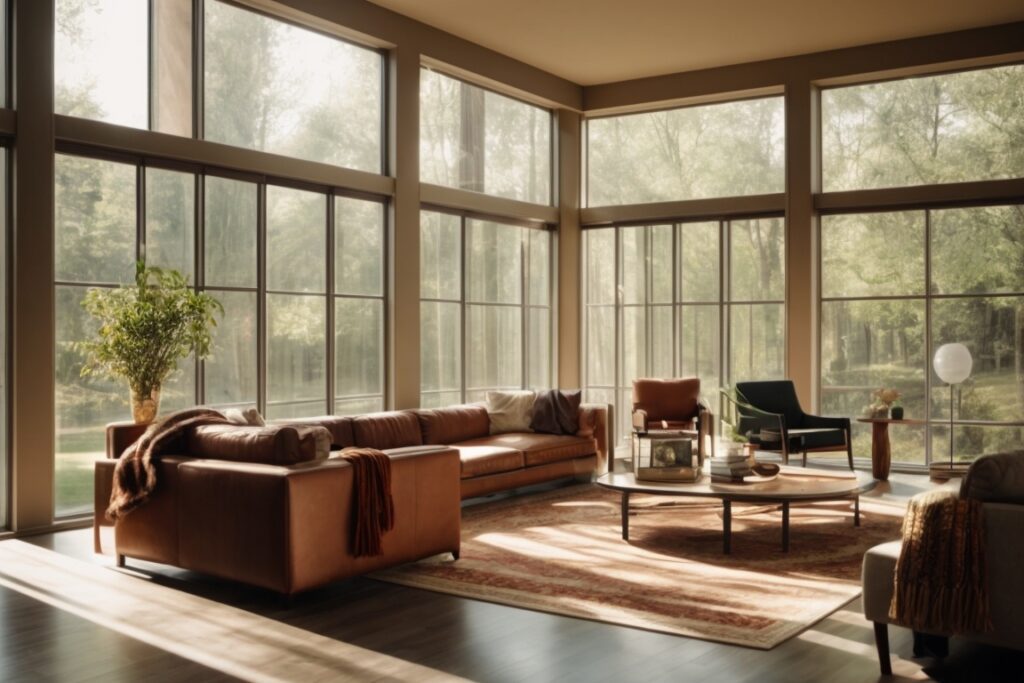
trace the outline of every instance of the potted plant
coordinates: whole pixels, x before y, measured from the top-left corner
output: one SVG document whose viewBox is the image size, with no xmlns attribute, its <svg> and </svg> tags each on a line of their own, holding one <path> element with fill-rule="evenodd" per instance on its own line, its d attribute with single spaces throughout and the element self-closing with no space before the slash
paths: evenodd
<svg viewBox="0 0 1024 683">
<path fill-rule="evenodd" d="M 88 291 L 82 303 L 83 308 L 99 321 L 98 339 L 77 344 L 87 357 L 81 371 L 82 377 L 94 374 L 127 380 L 131 395 L 132 414 L 136 423 L 152 422 L 158 410 L 161 386 L 176 369 L 179 360 L 195 353 L 197 359 L 206 358 L 210 353 L 212 328 L 216 325 L 215 313 L 223 314 L 223 306 L 209 294 L 195 291 L 180 272 L 147 265 L 141 260 L 136 265 L 135 285 L 113 288 L 93 288 Z"/>
</svg>

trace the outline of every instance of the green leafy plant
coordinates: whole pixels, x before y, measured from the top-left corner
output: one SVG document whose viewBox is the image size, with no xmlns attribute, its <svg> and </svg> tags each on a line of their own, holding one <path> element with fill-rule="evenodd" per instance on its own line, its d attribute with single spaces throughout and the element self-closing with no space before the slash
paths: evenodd
<svg viewBox="0 0 1024 683">
<path fill-rule="evenodd" d="M 209 356 L 212 340 L 211 333 L 216 324 L 215 314 L 223 314 L 223 307 L 214 297 L 190 288 L 186 277 L 177 271 L 146 266 L 143 260 L 136 264 L 135 285 L 115 288 L 93 288 L 86 293 L 81 306 L 101 323 L 96 340 L 81 342 L 75 345 L 87 357 L 81 371 L 82 377 L 95 374 L 126 379 L 134 396 L 150 397 L 176 369 L 179 360 L 193 353 L 200 359 Z"/>
</svg>

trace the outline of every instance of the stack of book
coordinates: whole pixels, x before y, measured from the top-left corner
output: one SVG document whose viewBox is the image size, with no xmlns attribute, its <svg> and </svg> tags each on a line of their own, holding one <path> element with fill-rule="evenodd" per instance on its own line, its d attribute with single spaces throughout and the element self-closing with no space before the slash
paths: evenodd
<svg viewBox="0 0 1024 683">
<path fill-rule="evenodd" d="M 710 459 L 710 474 L 712 482 L 742 482 L 744 477 L 751 473 L 748 459 L 745 454 L 722 454 Z"/>
</svg>

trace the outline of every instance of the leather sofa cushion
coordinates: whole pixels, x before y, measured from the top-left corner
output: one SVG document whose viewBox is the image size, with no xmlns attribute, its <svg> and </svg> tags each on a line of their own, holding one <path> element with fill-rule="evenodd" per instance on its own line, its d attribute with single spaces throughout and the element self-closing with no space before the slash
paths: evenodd
<svg viewBox="0 0 1024 683">
<path fill-rule="evenodd" d="M 487 410 L 483 405 L 462 405 L 435 409 L 415 411 L 418 418 L 424 444 L 451 444 L 488 435 L 490 426 Z"/>
<path fill-rule="evenodd" d="M 522 469 L 524 465 L 524 454 L 518 450 L 490 445 L 457 445 L 453 447 L 459 452 L 461 467 L 461 478 L 464 479 Z"/>
<path fill-rule="evenodd" d="M 221 460 L 279 465 L 289 465 L 323 459 L 329 455 L 331 436 L 325 428 L 317 426 L 272 425 L 266 426 L 206 425 L 188 431 L 186 438 L 188 454 L 195 457 Z"/>
<path fill-rule="evenodd" d="M 381 450 L 409 446 L 423 445 L 419 421 L 415 413 L 408 411 L 391 411 L 356 416 L 352 420 L 352 424 L 355 446 L 376 448 Z"/>
<path fill-rule="evenodd" d="M 633 410 L 646 410 L 648 421 L 671 420 L 686 420 L 697 415 L 697 409 L 700 391 L 700 380 L 695 378 L 656 379 L 647 378 L 633 380 Z"/>
<path fill-rule="evenodd" d="M 331 448 L 336 450 L 355 446 L 352 423 L 354 418 L 347 416 L 336 416 L 326 415 L 317 417 L 299 418 L 291 418 L 279 421 L 280 424 L 322 426 L 330 432 L 331 438 Z"/>
<path fill-rule="evenodd" d="M 1014 451 L 1004 453 L 983 455 L 972 463 L 961 485 L 960 497 L 989 502 L 1024 504 L 1024 451 Z"/>
<path fill-rule="evenodd" d="M 595 439 L 566 435 L 555 435 L 531 433 L 506 433 L 463 442 L 453 446 L 460 448 L 473 446 L 512 449 L 523 453 L 526 467 L 592 455 L 597 451 Z"/>
</svg>

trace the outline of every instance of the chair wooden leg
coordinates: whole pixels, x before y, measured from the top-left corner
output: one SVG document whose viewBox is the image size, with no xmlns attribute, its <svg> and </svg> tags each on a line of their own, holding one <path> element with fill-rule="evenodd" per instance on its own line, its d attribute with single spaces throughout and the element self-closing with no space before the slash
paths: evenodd
<svg viewBox="0 0 1024 683">
<path fill-rule="evenodd" d="M 119 568 L 124 568 L 126 565 L 126 556 L 122 554 L 116 554 L 116 566 Z"/>
<path fill-rule="evenodd" d="M 807 453 L 805 450 L 802 454 L 802 465 L 805 469 L 807 466 Z"/>
<path fill-rule="evenodd" d="M 881 674 L 887 676 L 892 675 L 892 671 L 889 644 L 887 624 L 882 622 L 874 622 L 874 630 L 875 642 L 878 654 Z"/>
<path fill-rule="evenodd" d="M 849 468 L 853 471 L 854 469 L 854 465 L 852 451 L 852 443 L 849 432 L 846 436 L 846 447 L 848 459 Z"/>
</svg>

